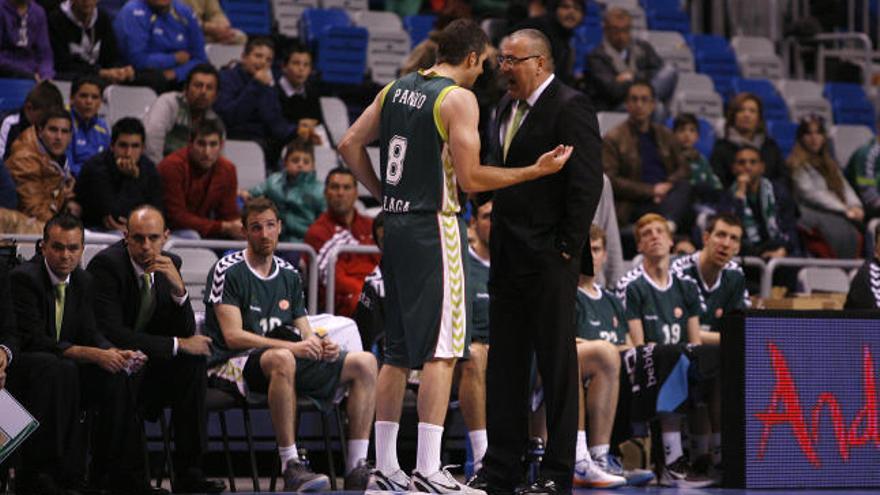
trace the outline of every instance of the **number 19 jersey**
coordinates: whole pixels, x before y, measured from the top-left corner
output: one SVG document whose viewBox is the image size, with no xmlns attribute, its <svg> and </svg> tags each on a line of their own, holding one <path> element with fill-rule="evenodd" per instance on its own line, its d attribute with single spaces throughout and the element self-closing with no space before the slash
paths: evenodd
<svg viewBox="0 0 880 495">
<path fill-rule="evenodd" d="M 642 321 L 645 343 L 669 344 L 688 343 L 687 322 L 690 317 L 695 316 L 699 317 L 704 307 L 699 291 L 693 279 L 680 275 L 670 269 L 668 276 L 668 285 L 664 288 L 658 286 L 645 272 L 641 264 L 631 270 L 617 284 L 618 297 L 622 299 L 625 309 L 625 316 L 628 321 L 637 319 Z"/>
<path fill-rule="evenodd" d="M 383 210 L 390 213 L 444 213 L 451 214 L 460 212 L 460 202 L 457 183 L 446 143 L 448 136 L 440 117 L 439 108 L 446 95 L 458 86 L 449 78 L 419 71 L 407 75 L 391 83 L 383 89 L 381 98 L 380 131 L 380 177 L 382 182 Z"/>
</svg>

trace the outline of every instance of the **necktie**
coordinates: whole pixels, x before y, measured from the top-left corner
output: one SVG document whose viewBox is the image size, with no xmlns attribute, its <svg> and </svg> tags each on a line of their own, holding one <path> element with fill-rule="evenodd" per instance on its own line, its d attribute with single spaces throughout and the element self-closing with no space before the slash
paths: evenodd
<svg viewBox="0 0 880 495">
<path fill-rule="evenodd" d="M 56 340 L 60 340 L 60 333 L 63 320 L 64 308 L 66 297 L 66 290 L 67 282 L 61 282 L 55 286 L 55 318 Z"/>
<path fill-rule="evenodd" d="M 142 331 L 145 327 L 152 315 L 154 298 L 151 287 L 152 281 L 150 274 L 144 273 L 142 276 L 142 280 L 140 286 L 140 302 L 137 316 L 134 328 L 136 332 Z"/>
<path fill-rule="evenodd" d="M 506 162 L 507 152 L 512 140 L 519 128 L 525 113 L 529 108 L 528 103 L 524 100 L 519 100 L 511 123 L 507 129 L 503 145 L 503 157 Z"/>
</svg>

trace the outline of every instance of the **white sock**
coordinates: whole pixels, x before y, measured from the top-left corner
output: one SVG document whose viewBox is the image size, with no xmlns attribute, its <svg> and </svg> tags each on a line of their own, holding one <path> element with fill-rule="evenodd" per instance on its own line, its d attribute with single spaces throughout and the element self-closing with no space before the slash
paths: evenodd
<svg viewBox="0 0 880 495">
<path fill-rule="evenodd" d="M 298 459 L 298 454 L 296 445 L 295 443 L 286 447 L 278 447 L 278 451 L 281 463 L 282 471 L 286 466 L 288 461 L 292 459 Z"/>
<path fill-rule="evenodd" d="M 425 476 L 429 476 L 440 470 L 440 460 L 442 437 L 444 428 L 441 426 L 420 422 L 418 426 L 417 460 L 416 465 L 416 471 Z"/>
<path fill-rule="evenodd" d="M 716 432 L 711 434 L 711 447 L 712 461 L 714 465 L 719 465 L 722 461 L 722 455 L 721 434 L 720 432 Z"/>
<path fill-rule="evenodd" d="M 709 453 L 710 441 L 711 439 L 709 434 L 696 434 L 692 436 L 692 451 L 691 458 L 694 459 L 701 456 Z"/>
<path fill-rule="evenodd" d="M 488 444 L 487 433 L 486 429 L 470 431 L 468 434 L 473 454 L 474 468 L 474 472 L 478 471 L 482 466 L 482 460 L 486 452 Z"/>
<path fill-rule="evenodd" d="M 599 444 L 593 446 L 589 449 L 591 457 L 594 459 L 598 459 L 603 457 L 607 455 L 610 449 L 610 444 Z"/>
<path fill-rule="evenodd" d="M 683 453 L 681 442 L 681 435 L 680 431 L 662 432 L 662 439 L 665 455 L 665 462 L 667 466 L 671 464 L 684 454 Z"/>
<path fill-rule="evenodd" d="M 399 427 L 399 423 L 384 421 L 375 421 L 375 438 L 376 468 L 386 475 L 390 475 L 400 470 L 397 455 L 396 446 Z"/>
<path fill-rule="evenodd" d="M 576 452 L 575 463 L 584 461 L 589 462 L 591 461 L 590 452 L 589 452 L 586 438 L 586 434 L 584 430 L 578 430 L 577 434 L 576 447 Z"/>
<path fill-rule="evenodd" d="M 357 467 L 359 461 L 366 458 L 368 454 L 369 439 L 353 439 L 347 441 L 347 450 L 346 467 L 345 474 L 350 473 L 353 469 Z"/>
</svg>

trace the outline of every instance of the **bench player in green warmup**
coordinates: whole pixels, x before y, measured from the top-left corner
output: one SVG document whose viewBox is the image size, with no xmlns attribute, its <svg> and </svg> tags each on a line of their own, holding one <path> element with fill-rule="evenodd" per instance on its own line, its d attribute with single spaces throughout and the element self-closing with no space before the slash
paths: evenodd
<svg viewBox="0 0 880 495">
<path fill-rule="evenodd" d="M 650 343 L 660 344 L 701 343 L 701 334 L 699 320 L 702 308 L 699 291 L 694 280 L 683 275 L 677 277 L 670 267 L 672 236 L 667 220 L 663 216 L 653 213 L 648 213 L 637 220 L 634 230 L 637 248 L 644 258 L 643 263 L 631 270 L 618 282 L 617 293 L 623 301 L 631 340 L 634 346 L 640 346 Z M 660 415 L 660 419 L 665 457 L 665 465 L 659 480 L 660 485 L 687 488 L 699 488 L 711 485 L 713 481 L 695 474 L 683 454 L 680 429 L 681 417 L 676 413 L 665 413 Z"/>
<path fill-rule="evenodd" d="M 471 20 L 456 20 L 439 32 L 435 65 L 429 69 L 410 74 L 387 85 L 347 132 L 338 149 L 360 182 L 378 199 L 387 215 L 382 270 L 385 279 L 387 304 L 385 364 L 380 371 L 377 392 L 376 450 L 378 463 L 369 484 L 370 489 L 443 493 L 485 493 L 458 483 L 440 464 L 440 447 L 455 363 L 469 347 L 464 276 L 468 263 L 459 189 L 469 193 L 499 189 L 560 171 L 574 149 L 561 145 L 541 156 L 534 165 L 518 168 L 483 167 L 479 162 L 480 140 L 478 130 L 479 110 L 475 96 L 469 89 L 480 74 L 488 54 L 489 40 L 479 26 Z M 414 368 L 422 368 L 417 408 L 419 418 L 416 468 L 411 479 L 400 469 L 395 449 L 407 374 Z M 381 180 L 374 172 L 365 146 L 379 139 Z"/>
</svg>

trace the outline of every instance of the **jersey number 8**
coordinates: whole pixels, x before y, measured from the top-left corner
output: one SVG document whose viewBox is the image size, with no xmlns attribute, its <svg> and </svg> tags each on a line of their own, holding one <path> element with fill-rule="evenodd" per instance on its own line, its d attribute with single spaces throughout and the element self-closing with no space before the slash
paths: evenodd
<svg viewBox="0 0 880 495">
<path fill-rule="evenodd" d="M 386 173 L 386 182 L 391 185 L 397 185 L 400 181 L 402 177 L 405 156 L 407 149 L 407 138 L 395 134 L 390 140 L 388 147 L 388 155 Z"/>
</svg>

